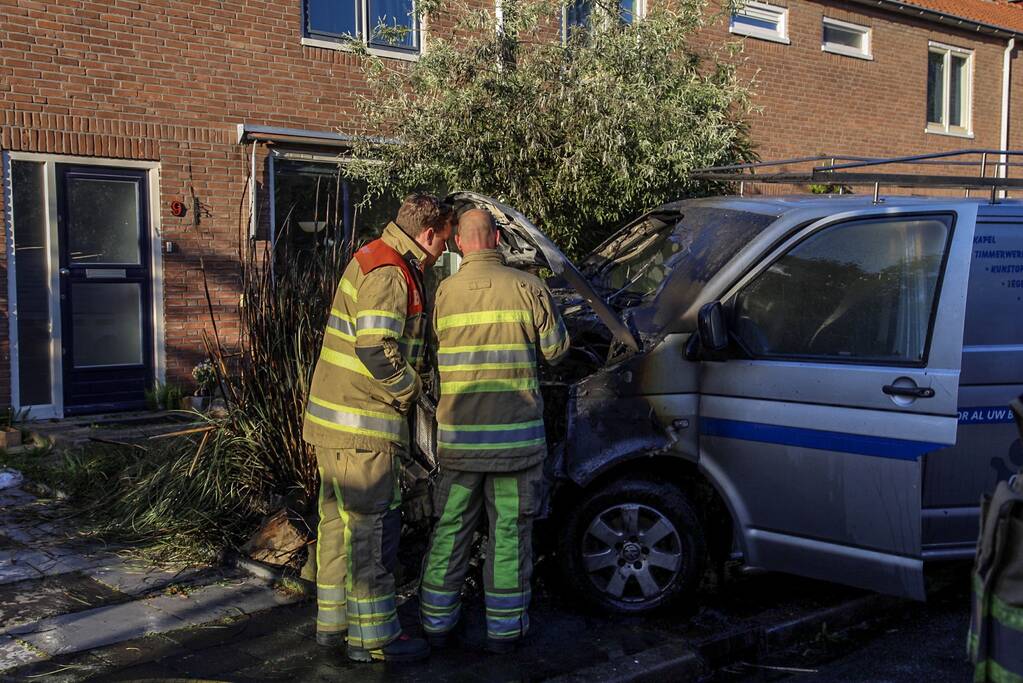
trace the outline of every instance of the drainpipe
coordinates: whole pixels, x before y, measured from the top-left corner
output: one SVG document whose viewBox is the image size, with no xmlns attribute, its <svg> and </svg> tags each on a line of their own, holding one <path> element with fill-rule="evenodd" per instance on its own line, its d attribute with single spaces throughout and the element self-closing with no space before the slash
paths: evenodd
<svg viewBox="0 0 1023 683">
<path fill-rule="evenodd" d="M 1008 136 L 1009 132 L 1010 99 L 1011 91 L 1011 62 L 1012 54 L 1015 48 L 1015 38 L 1010 38 L 1004 50 L 1003 62 L 1002 102 L 1000 148 L 1003 152 L 1000 156 L 998 176 L 1002 178 L 1007 178 L 1008 158 L 1004 152 L 1009 148 Z M 1001 198 L 1006 198 L 1006 190 L 1002 189 L 999 194 Z"/>
</svg>

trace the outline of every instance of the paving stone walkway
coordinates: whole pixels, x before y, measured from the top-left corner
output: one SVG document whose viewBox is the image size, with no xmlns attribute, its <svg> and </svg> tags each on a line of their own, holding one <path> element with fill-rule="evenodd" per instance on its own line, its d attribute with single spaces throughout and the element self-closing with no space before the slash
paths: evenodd
<svg viewBox="0 0 1023 683">
<path fill-rule="evenodd" d="M 155 566 L 140 559 L 127 548 L 114 548 L 77 534 L 68 508 L 59 502 L 40 499 L 20 489 L 0 489 L 0 677 L 14 668 L 158 634 L 253 614 L 299 600 L 279 593 L 268 584 L 232 569 L 196 566 Z"/>
</svg>

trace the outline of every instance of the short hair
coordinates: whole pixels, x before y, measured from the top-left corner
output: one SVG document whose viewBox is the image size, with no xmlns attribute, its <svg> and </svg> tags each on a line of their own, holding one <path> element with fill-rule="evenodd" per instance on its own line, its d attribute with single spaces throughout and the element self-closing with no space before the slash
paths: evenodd
<svg viewBox="0 0 1023 683">
<path fill-rule="evenodd" d="M 450 221 L 452 216 L 452 207 L 439 199 L 434 195 L 427 193 L 413 193 L 405 198 L 398 212 L 395 222 L 406 234 L 416 237 L 426 230 L 432 228 L 436 231 L 442 231 Z"/>
</svg>

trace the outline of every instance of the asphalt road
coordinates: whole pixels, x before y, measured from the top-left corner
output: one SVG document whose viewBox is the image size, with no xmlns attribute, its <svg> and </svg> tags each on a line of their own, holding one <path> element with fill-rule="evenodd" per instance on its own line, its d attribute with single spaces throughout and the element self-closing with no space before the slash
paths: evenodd
<svg viewBox="0 0 1023 683">
<path fill-rule="evenodd" d="M 763 682 L 783 680 L 794 683 L 937 683 L 972 680 L 972 668 L 966 658 L 966 635 L 968 627 L 968 568 L 961 565 L 942 569 L 945 585 L 932 593 L 926 603 L 904 602 L 902 607 L 880 620 L 837 635 L 822 633 L 816 638 L 784 652 L 770 654 L 754 663 L 736 664 L 714 675 L 714 683 L 737 681 Z"/>
</svg>

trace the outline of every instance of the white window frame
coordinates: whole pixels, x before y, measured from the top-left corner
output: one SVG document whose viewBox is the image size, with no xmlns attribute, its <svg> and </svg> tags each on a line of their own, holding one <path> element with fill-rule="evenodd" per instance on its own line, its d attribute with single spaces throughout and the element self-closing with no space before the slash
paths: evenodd
<svg viewBox="0 0 1023 683">
<path fill-rule="evenodd" d="M 4 193 L 4 222 L 7 251 L 9 356 L 11 384 L 11 402 L 14 412 L 29 408 L 28 420 L 64 418 L 60 279 L 59 268 L 60 258 L 57 195 L 56 164 L 68 164 L 138 169 L 146 171 L 148 187 L 150 230 L 150 263 L 154 372 L 155 379 L 162 384 L 166 382 L 165 327 L 164 313 L 160 181 L 160 162 L 154 162 L 9 151 L 3 151 L 0 169 Z M 16 262 L 14 223 L 16 219 L 12 206 L 11 161 L 40 162 L 44 164 L 45 218 L 47 222 L 47 246 L 49 253 L 49 284 L 48 288 L 50 317 L 51 403 L 46 405 L 22 406 L 20 399 L 20 383 Z"/>
<path fill-rule="evenodd" d="M 872 60 L 872 31 L 870 27 L 827 17 L 823 17 L 822 24 L 822 42 L 821 47 L 822 51 L 867 60 Z M 826 27 L 831 27 L 859 33 L 862 37 L 862 48 L 858 49 L 839 43 L 827 42 L 825 38 Z"/>
<path fill-rule="evenodd" d="M 963 48 L 934 41 L 928 41 L 928 58 L 931 53 L 939 53 L 944 55 L 945 62 L 944 75 L 942 86 L 943 102 L 943 123 L 937 123 L 927 120 L 925 132 L 929 133 L 959 137 L 973 138 L 972 120 L 974 67 L 974 50 Z M 958 55 L 966 58 L 966 78 L 962 99 L 965 103 L 964 123 L 960 126 L 949 126 L 950 115 L 951 55 Z M 925 97 L 925 119 L 929 116 Z"/>
<path fill-rule="evenodd" d="M 735 34 L 789 45 L 791 42 L 788 36 L 788 8 L 750 0 L 732 14 L 729 24 L 729 32 Z M 735 22 L 736 16 L 745 16 L 760 20 L 775 22 L 777 26 L 776 30 L 772 31 Z"/>
<path fill-rule="evenodd" d="M 418 17 L 417 21 L 418 25 L 413 29 L 414 50 L 395 49 L 369 44 L 369 37 L 370 31 L 368 5 L 369 0 L 355 0 L 359 5 L 357 9 L 357 21 L 359 34 L 356 39 L 370 55 L 408 61 L 417 61 L 424 50 L 424 40 L 426 33 L 427 21 L 425 16 Z M 307 0 L 302 0 L 301 4 L 302 18 L 302 35 L 300 43 L 304 46 L 351 52 L 356 51 L 351 41 L 341 38 L 333 39 L 306 35 L 306 6 Z M 412 9 L 414 15 L 417 8 L 417 1 L 413 0 Z"/>
</svg>

